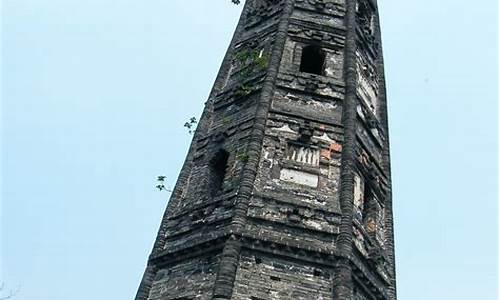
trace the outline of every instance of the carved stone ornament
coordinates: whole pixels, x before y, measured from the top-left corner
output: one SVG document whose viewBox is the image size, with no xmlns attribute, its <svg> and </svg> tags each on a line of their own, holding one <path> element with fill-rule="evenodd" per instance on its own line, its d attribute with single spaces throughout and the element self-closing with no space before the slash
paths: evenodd
<svg viewBox="0 0 500 300">
<path fill-rule="evenodd" d="M 345 42 L 345 38 L 339 35 L 334 33 L 321 31 L 293 26 L 289 30 L 292 35 L 302 38 L 313 40 L 317 42 L 334 44 L 339 46 L 339 47 L 343 46 Z"/>
<path fill-rule="evenodd" d="M 315 9 L 316 10 L 321 12 L 328 11 L 342 12 L 344 11 L 344 7 L 337 1 L 333 0 L 298 0 L 297 3 L 307 3 L 310 7 Z"/>
</svg>

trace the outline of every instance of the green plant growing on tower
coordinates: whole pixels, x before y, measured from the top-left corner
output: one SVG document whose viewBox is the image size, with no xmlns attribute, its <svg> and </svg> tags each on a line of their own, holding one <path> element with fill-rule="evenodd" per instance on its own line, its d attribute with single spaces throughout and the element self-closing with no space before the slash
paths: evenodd
<svg viewBox="0 0 500 300">
<path fill-rule="evenodd" d="M 234 55 L 234 59 L 239 62 L 241 66 L 241 70 L 239 74 L 240 80 L 245 80 L 249 78 L 251 74 L 257 71 L 266 71 L 268 64 L 268 57 L 260 51 L 256 50 L 248 50 L 244 49 L 239 51 Z"/>
<path fill-rule="evenodd" d="M 198 121 L 197 121 L 196 117 L 191 117 L 184 125 L 184 127 L 188 129 L 188 133 L 191 134 L 195 133 L 194 132 L 194 128 Z"/>
<path fill-rule="evenodd" d="M 250 94 L 253 90 L 249 85 L 243 84 L 239 86 L 238 87 L 235 92 L 235 96 L 240 97 L 242 97 Z"/>
<path fill-rule="evenodd" d="M 249 157 L 248 153 L 244 152 L 241 152 L 236 155 L 236 160 L 246 163 L 249 159 Z"/>
<path fill-rule="evenodd" d="M 157 176 L 157 183 L 156 188 L 160 191 L 165 191 L 169 193 L 170 193 L 174 192 L 170 189 L 166 187 L 166 176 L 160 175 L 161 176 Z"/>
<path fill-rule="evenodd" d="M 250 50 L 244 49 L 239 51 L 234 54 L 234 60 L 238 62 L 240 66 L 240 70 L 237 78 L 239 85 L 235 90 L 235 97 L 241 97 L 249 95 L 254 89 L 246 83 L 251 77 L 254 73 L 258 72 L 262 72 L 266 70 L 268 66 L 268 58 L 263 52 L 263 50 Z"/>
</svg>

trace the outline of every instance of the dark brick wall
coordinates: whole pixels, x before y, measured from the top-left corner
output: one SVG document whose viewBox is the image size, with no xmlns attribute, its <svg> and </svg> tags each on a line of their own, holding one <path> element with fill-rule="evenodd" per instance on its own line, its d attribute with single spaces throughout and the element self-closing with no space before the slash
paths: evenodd
<svg viewBox="0 0 500 300">
<path fill-rule="evenodd" d="M 332 299 L 332 287 L 331 283 L 332 271 L 328 269 L 299 262 L 294 262 L 287 259 L 283 259 L 261 255 L 249 255 L 249 253 L 243 253 L 241 258 L 236 277 L 236 283 L 232 299 L 237 300 L 266 300 L 277 299 L 290 300 L 301 299 L 305 300 L 328 299 Z"/>
<path fill-rule="evenodd" d="M 386 100 L 377 6 L 372 0 L 247 0 L 239 23 L 195 134 L 185 163 L 164 216 L 152 254 L 136 300 L 157 299 L 334 299 L 339 300 L 396 299 L 389 149 Z M 324 59 L 321 72 L 316 74 L 300 72 L 304 49 L 307 45 L 320 49 Z M 222 150 L 227 154 L 227 165 L 221 170 L 214 172 L 213 161 Z M 220 181 L 221 185 L 214 190 L 214 185 Z M 213 178 L 223 173 L 223 178 Z"/>
<path fill-rule="evenodd" d="M 212 293 L 212 289 L 218 269 L 218 265 L 220 261 L 220 255 L 199 257 L 185 261 L 179 264 L 159 269 L 154 280 L 148 299 L 154 300 L 158 299 L 165 300 L 188 300 L 186 299 L 206 300 L 211 299 Z"/>
</svg>

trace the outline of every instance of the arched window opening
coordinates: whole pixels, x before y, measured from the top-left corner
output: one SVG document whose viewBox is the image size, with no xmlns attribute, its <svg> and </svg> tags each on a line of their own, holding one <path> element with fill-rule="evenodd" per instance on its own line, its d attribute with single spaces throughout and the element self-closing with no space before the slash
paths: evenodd
<svg viewBox="0 0 500 300">
<path fill-rule="evenodd" d="M 300 68 L 300 72 L 308 73 L 313 74 L 319 75 L 323 75 L 324 71 L 325 64 L 326 54 L 320 47 L 311 45 L 303 48 L 302 53 Z"/>
<path fill-rule="evenodd" d="M 223 184 L 226 174 L 228 161 L 229 157 L 229 153 L 224 150 L 219 150 L 210 163 L 210 170 L 209 179 L 210 185 L 209 187 L 211 196 L 215 196 L 221 193 Z"/>
</svg>

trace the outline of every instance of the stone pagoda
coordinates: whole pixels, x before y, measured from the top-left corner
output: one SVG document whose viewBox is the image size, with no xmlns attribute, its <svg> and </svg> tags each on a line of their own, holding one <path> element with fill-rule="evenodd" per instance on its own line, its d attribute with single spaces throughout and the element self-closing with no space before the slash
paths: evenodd
<svg viewBox="0 0 500 300">
<path fill-rule="evenodd" d="M 182 300 L 235 299 L 239 300 L 300 299 L 351 300 L 396 299 L 393 221 L 386 94 L 377 0 L 246 0 L 241 17 L 195 133 L 187 156 L 165 213 L 135 300 Z"/>
</svg>

